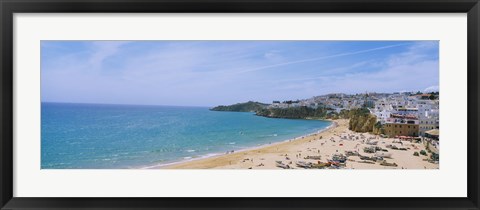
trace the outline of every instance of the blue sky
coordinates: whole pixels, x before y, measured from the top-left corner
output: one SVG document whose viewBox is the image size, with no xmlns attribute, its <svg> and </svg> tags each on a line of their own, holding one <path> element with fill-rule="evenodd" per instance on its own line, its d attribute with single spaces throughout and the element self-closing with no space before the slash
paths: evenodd
<svg viewBox="0 0 480 210">
<path fill-rule="evenodd" d="M 269 103 L 274 100 L 302 99 L 329 93 L 397 92 L 402 91 L 423 91 L 438 90 L 439 80 L 439 51 L 438 41 L 41 41 L 41 90 L 43 102 L 97 103 L 202 106 L 225 105 L 252 100 Z"/>
</svg>

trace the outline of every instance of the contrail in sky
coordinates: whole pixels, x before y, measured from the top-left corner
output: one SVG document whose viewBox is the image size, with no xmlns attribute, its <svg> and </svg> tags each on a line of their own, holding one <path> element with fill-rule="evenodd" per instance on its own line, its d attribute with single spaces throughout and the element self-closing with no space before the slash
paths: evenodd
<svg viewBox="0 0 480 210">
<path fill-rule="evenodd" d="M 364 50 L 353 52 L 344 53 L 326 56 L 322 57 L 312 58 L 294 61 L 287 62 L 276 64 L 265 66 L 254 68 L 236 72 L 237 73 L 244 73 L 256 71 L 273 68 L 276 67 L 289 65 L 314 61 L 326 59 L 346 56 L 360 54 L 374 51 L 386 49 L 400 46 L 409 45 L 407 44 L 399 44 L 395 45 L 392 45 L 375 48 Z"/>
</svg>

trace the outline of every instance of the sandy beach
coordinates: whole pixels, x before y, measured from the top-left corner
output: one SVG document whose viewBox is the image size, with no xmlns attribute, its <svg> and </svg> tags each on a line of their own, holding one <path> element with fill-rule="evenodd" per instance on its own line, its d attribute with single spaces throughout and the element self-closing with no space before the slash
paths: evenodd
<svg viewBox="0 0 480 210">
<path fill-rule="evenodd" d="M 339 168 L 350 169 L 438 169 L 440 164 L 431 163 L 426 160 L 430 154 L 425 155 L 413 156 L 414 152 L 419 152 L 426 149 L 422 143 L 413 143 L 393 138 L 383 138 L 377 135 L 366 133 L 356 133 L 348 129 L 348 120 L 341 120 L 334 120 L 331 127 L 321 132 L 297 138 L 291 140 L 242 151 L 206 158 L 188 161 L 164 166 L 152 167 L 150 168 L 185 169 L 281 169 L 277 163 L 280 162 L 285 166 L 292 169 L 304 169 L 296 163 L 316 164 L 328 162 L 336 154 L 346 155 L 345 151 L 350 151 L 359 155 L 348 156 L 345 164 Z M 364 151 L 364 147 L 374 147 L 381 148 L 384 150 L 372 153 L 368 153 Z M 382 156 L 384 160 L 362 160 L 359 156 L 368 157 Z M 395 148 L 402 148 L 403 150 L 392 149 L 392 145 Z M 387 163 L 382 165 L 384 161 Z"/>
</svg>

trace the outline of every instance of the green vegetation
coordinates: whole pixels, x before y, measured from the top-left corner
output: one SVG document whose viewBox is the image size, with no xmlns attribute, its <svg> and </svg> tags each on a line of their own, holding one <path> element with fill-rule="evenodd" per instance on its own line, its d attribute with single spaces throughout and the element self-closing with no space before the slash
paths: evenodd
<svg viewBox="0 0 480 210">
<path fill-rule="evenodd" d="M 372 130 L 373 133 L 378 135 L 386 133 L 385 132 L 384 128 L 380 121 L 378 122 L 376 122 L 373 128 L 373 132 Z"/>
<path fill-rule="evenodd" d="M 225 106 L 218 106 L 211 109 L 209 110 L 216 111 L 224 111 L 243 112 L 256 112 L 267 107 L 269 105 L 258 102 L 249 101 L 245 103 L 238 103 L 233 105 Z"/>
<path fill-rule="evenodd" d="M 275 118 L 280 118 L 301 119 L 322 119 L 326 118 L 327 114 L 327 110 L 321 107 L 319 108 L 311 108 L 304 106 L 298 106 L 300 107 L 278 108 L 267 108 L 261 109 L 256 112 L 257 115 L 260 116 Z"/>
<path fill-rule="evenodd" d="M 421 150 L 420 153 L 422 155 L 426 156 L 427 154 L 425 150 Z"/>
<path fill-rule="evenodd" d="M 372 115 L 367 108 L 360 108 L 348 110 L 341 110 L 339 114 L 330 109 L 325 107 L 312 108 L 305 106 L 300 106 L 284 108 L 268 108 L 268 104 L 250 101 L 246 103 L 240 103 L 228 106 L 218 106 L 210 109 L 214 111 L 225 111 L 248 112 L 255 112 L 259 116 L 274 118 L 304 119 L 350 119 L 349 124 L 349 129 L 356 132 L 372 132 L 378 134 L 383 133 L 383 128 L 381 124 L 376 122 L 376 116 Z M 296 103 L 296 101 L 284 101 L 284 103 Z"/>
<path fill-rule="evenodd" d="M 439 94 L 438 90 L 437 92 L 431 92 L 429 97 L 427 97 L 431 100 L 433 100 L 438 99 L 439 95 Z"/>
<path fill-rule="evenodd" d="M 297 103 L 301 102 L 299 100 L 293 101 L 294 100 L 289 100 L 287 101 L 283 101 L 283 103 L 290 104 Z"/>
<path fill-rule="evenodd" d="M 325 119 L 327 116 L 327 111 L 324 107 L 316 108 L 311 108 L 304 106 L 293 107 L 285 108 L 267 108 L 268 104 L 265 104 L 257 102 L 250 101 L 245 103 L 238 103 L 233 105 L 225 106 L 218 106 L 209 110 L 216 111 L 224 111 L 247 112 L 256 112 L 256 115 L 261 116 L 275 118 L 305 119 Z M 297 101 L 286 101 L 286 103 L 294 103 Z"/>
<path fill-rule="evenodd" d="M 246 103 L 240 103 L 228 106 L 218 106 L 211 109 L 213 111 L 224 111 L 247 112 L 255 112 L 259 116 L 274 118 L 304 119 L 350 119 L 349 124 L 349 129 L 358 132 L 367 132 L 382 133 L 383 129 L 379 123 L 376 123 L 376 117 L 370 113 L 370 111 L 366 108 L 362 108 L 347 110 L 341 110 L 340 113 L 333 112 L 333 110 L 324 107 L 312 108 L 305 106 L 300 106 L 284 108 L 268 108 L 268 104 L 250 101 Z M 284 103 L 296 103 L 296 101 L 284 101 Z"/>
<path fill-rule="evenodd" d="M 415 156 L 419 156 L 419 153 L 418 152 L 414 152 L 413 155 Z"/>
<path fill-rule="evenodd" d="M 326 118 L 331 119 L 349 119 L 350 117 L 350 110 L 343 109 L 339 112 L 341 113 L 333 112 L 333 111 L 328 113 L 326 117 Z M 327 108 L 326 108 L 328 110 L 332 110 Z"/>
<path fill-rule="evenodd" d="M 427 141 L 425 146 L 427 153 L 432 153 L 432 151 L 430 149 L 430 142 Z"/>
</svg>

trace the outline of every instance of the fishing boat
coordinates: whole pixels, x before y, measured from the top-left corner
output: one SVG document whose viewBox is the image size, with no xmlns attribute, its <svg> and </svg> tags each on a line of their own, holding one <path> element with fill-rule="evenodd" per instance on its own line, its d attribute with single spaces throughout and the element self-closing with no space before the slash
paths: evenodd
<svg viewBox="0 0 480 210">
<path fill-rule="evenodd" d="M 335 154 L 331 157 L 333 158 L 329 161 L 336 163 L 345 163 L 347 159 L 347 157 L 342 154 Z"/>
<path fill-rule="evenodd" d="M 309 156 L 311 155 L 304 157 L 304 159 L 310 159 L 317 160 L 321 160 L 321 156 L 320 155 L 314 156 Z"/>
<path fill-rule="evenodd" d="M 390 158 L 391 158 L 392 154 L 391 153 L 381 152 L 376 152 L 375 155 L 375 157 Z"/>
<path fill-rule="evenodd" d="M 277 161 L 276 164 L 277 167 L 285 169 L 290 169 L 290 166 L 287 165 L 282 163 L 283 162 L 279 161 L 281 162 Z"/>
<path fill-rule="evenodd" d="M 296 165 L 299 167 L 304 168 L 312 168 L 312 166 L 313 164 L 309 162 L 302 161 L 298 161 L 297 163 L 296 161 Z"/>
<path fill-rule="evenodd" d="M 330 167 L 331 165 L 331 163 L 317 162 L 319 163 L 314 164 L 316 163 L 312 164 L 312 167 L 310 168 L 320 169 L 324 169 L 326 167 Z"/>
<path fill-rule="evenodd" d="M 348 157 L 349 156 L 360 156 L 360 154 L 356 151 L 345 151 L 345 155 Z"/>
<path fill-rule="evenodd" d="M 379 164 L 383 166 L 389 166 L 395 167 L 399 166 L 395 163 L 388 163 L 388 162 L 384 160 L 385 161 L 383 161 Z"/>
<path fill-rule="evenodd" d="M 377 161 L 377 157 L 372 157 L 364 156 L 360 156 L 360 159 L 366 161 Z"/>
</svg>

